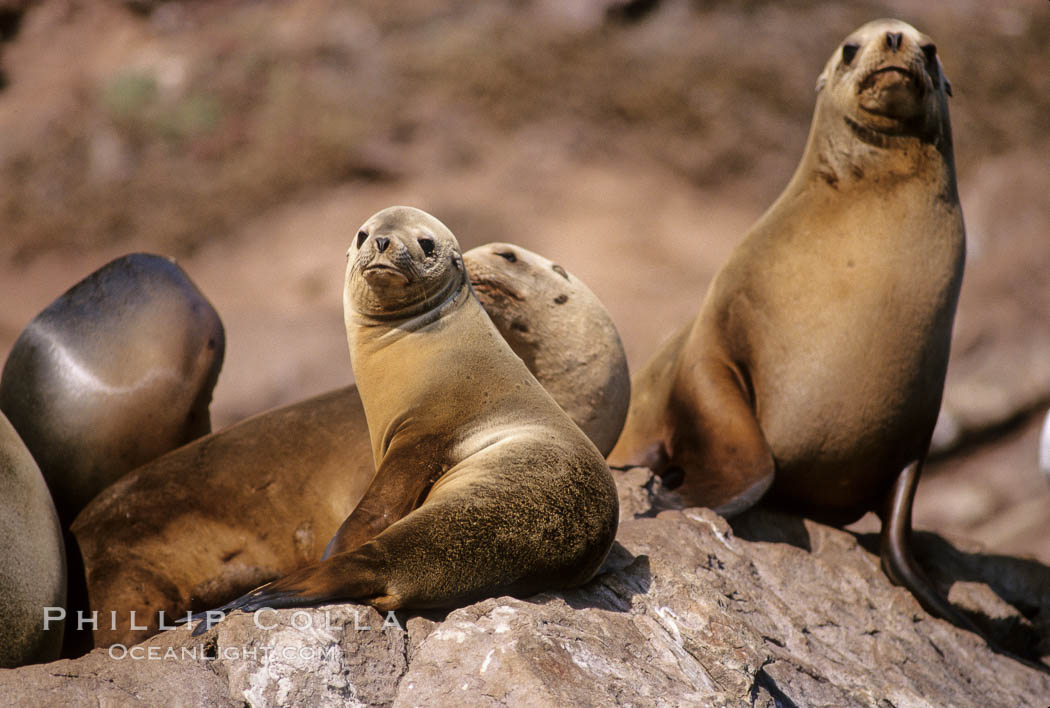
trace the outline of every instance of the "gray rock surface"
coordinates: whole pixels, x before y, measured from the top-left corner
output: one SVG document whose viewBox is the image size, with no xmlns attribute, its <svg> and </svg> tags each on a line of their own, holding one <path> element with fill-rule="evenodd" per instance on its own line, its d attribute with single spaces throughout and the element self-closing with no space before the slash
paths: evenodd
<svg viewBox="0 0 1050 708">
<path fill-rule="evenodd" d="M 617 542 L 601 574 L 583 589 L 522 599 L 493 598 L 443 614 L 384 616 L 370 608 L 354 605 L 234 615 L 196 639 L 183 629 L 165 632 L 132 649 L 98 650 L 80 659 L 0 672 L 0 694 L 8 704 L 127 705 L 416 705 L 851 706 L 1044 706 L 1050 693 L 1050 674 L 989 650 L 979 638 L 927 615 L 906 590 L 889 585 L 869 547 L 877 541 L 873 535 L 855 535 L 794 517 L 757 510 L 729 523 L 707 509 L 680 509 L 645 470 L 616 474 L 625 508 Z M 1025 559 L 989 556 L 929 534 L 918 534 L 919 549 L 936 582 L 1001 641 L 1032 656 L 1050 656 L 1049 568 Z"/>
</svg>

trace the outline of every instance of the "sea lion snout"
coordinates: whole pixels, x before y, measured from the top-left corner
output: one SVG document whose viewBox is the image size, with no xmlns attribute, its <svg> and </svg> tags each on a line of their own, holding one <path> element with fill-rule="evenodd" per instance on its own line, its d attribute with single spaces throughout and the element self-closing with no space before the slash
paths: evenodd
<svg viewBox="0 0 1050 708">
<path fill-rule="evenodd" d="M 859 125 L 868 131 L 865 141 L 878 143 L 882 138 L 873 138 L 871 131 L 893 136 L 910 135 L 928 138 L 938 133 L 946 111 L 939 90 L 950 96 L 950 86 L 941 69 L 936 47 L 928 37 L 909 25 L 897 20 L 878 20 L 863 26 L 846 38 L 838 52 L 832 56 L 818 80 L 818 91 L 827 86 L 836 110 L 843 112 L 852 126 Z"/>
</svg>

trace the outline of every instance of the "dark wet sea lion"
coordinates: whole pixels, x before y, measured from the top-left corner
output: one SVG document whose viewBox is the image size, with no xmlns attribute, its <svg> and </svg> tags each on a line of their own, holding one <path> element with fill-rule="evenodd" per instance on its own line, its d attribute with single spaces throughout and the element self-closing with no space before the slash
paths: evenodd
<svg viewBox="0 0 1050 708">
<path fill-rule="evenodd" d="M 0 376 L 0 405 L 37 461 L 49 487 L 64 528 L 95 495 L 126 472 L 211 431 L 208 407 L 223 359 L 225 339 L 222 324 L 211 305 L 182 270 L 170 259 L 150 254 L 131 254 L 110 262 L 69 289 L 34 318 L 16 340 Z"/>
</svg>

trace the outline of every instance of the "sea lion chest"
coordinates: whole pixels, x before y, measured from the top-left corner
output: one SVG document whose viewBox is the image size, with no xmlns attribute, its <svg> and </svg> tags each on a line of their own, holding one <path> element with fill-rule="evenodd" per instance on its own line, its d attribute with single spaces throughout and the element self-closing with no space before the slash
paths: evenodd
<svg viewBox="0 0 1050 708">
<path fill-rule="evenodd" d="M 520 422 L 536 407 L 534 399 L 543 393 L 523 363 L 509 348 L 479 305 L 471 299 L 462 307 L 414 331 L 376 329 L 355 338 L 355 374 L 367 418 L 377 467 L 393 454 L 406 454 L 448 468 L 470 453 L 462 443 L 485 437 L 485 432 L 500 427 L 505 417 Z"/>
<path fill-rule="evenodd" d="M 903 183 L 896 187 L 850 197 L 818 189 L 783 202 L 758 224 L 727 266 L 742 287 L 723 294 L 721 303 L 735 357 L 751 384 L 757 418 L 777 461 L 778 476 L 790 475 L 794 468 L 806 469 L 806 474 L 841 479 L 842 466 L 875 468 L 893 476 L 904 458 L 918 453 L 936 418 L 947 363 L 953 316 L 962 273 L 964 243 L 961 214 L 957 203 L 940 200 L 919 185 Z M 877 474 L 857 477 L 863 480 L 884 476 Z"/>
</svg>

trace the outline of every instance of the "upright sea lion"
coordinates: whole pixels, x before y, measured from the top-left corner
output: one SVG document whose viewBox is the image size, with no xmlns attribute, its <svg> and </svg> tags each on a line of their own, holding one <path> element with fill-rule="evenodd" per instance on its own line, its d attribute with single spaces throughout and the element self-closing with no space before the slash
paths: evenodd
<svg viewBox="0 0 1050 708">
<path fill-rule="evenodd" d="M 54 505 L 39 468 L 15 430 L 4 415 L 0 412 L 0 539 L 4 540 L 0 553 L 0 668 L 12 668 L 26 664 L 57 660 L 62 645 L 63 625 L 61 621 L 53 622 L 46 631 L 44 625 L 46 607 L 63 608 L 66 600 L 66 569 L 62 535 Z"/>
<path fill-rule="evenodd" d="M 908 587 L 927 610 L 967 627 L 969 623 L 934 589 L 914 560 L 909 546 L 911 505 L 940 405 L 965 252 L 963 219 L 957 192 L 947 98 L 950 92 L 931 39 L 901 21 L 879 20 L 860 27 L 835 51 L 817 82 L 818 96 L 810 134 L 801 162 L 786 189 L 739 244 L 714 279 L 695 320 L 676 334 L 634 379 L 631 407 L 622 437 L 609 459 L 612 465 L 638 464 L 685 476 L 680 491 L 690 501 L 733 514 L 766 497 L 774 503 L 832 523 L 846 523 L 873 509 L 883 517 L 881 558 L 887 575 Z"/>
<path fill-rule="evenodd" d="M 131 254 L 110 262 L 69 289 L 30 322 L 14 344 L 0 378 L 0 405 L 39 464 L 65 528 L 95 495 L 126 472 L 210 431 L 209 405 L 224 355 L 224 329 L 214 309 L 181 269 L 170 259 L 148 254 Z"/>
<path fill-rule="evenodd" d="M 266 412 L 194 442 L 131 472 L 103 492 L 77 517 L 73 530 L 84 556 L 91 607 L 107 619 L 115 609 L 117 622 L 103 621 L 93 634 L 94 646 L 135 643 L 159 631 L 158 612 L 163 610 L 166 623 L 188 611 L 212 608 L 320 558 L 326 544 L 367 491 L 375 471 L 369 434 L 356 386 L 350 386 L 273 411 Z M 465 266 L 484 306 L 500 332 L 555 399 L 597 444 L 606 444 L 619 433 L 626 407 L 611 392 L 625 391 L 628 384 L 619 337 L 604 307 L 575 277 L 541 257 L 513 244 L 482 245 L 464 255 Z M 583 339 L 568 331 L 573 327 L 591 335 Z"/>
<path fill-rule="evenodd" d="M 452 606 L 495 594 L 525 595 L 583 584 L 594 574 L 610 548 L 617 525 L 616 491 L 602 455 L 536 380 L 498 332 L 472 292 L 455 237 L 441 222 L 423 211 L 393 206 L 366 220 L 349 251 L 343 306 L 351 359 L 368 426 L 377 472 L 366 494 L 329 543 L 323 559 L 225 605 L 224 610 L 300 606 L 336 600 L 362 600 L 382 610 Z"/>
<path fill-rule="evenodd" d="M 540 255 L 511 244 L 492 243 L 469 250 L 463 256 L 475 293 L 503 336 L 544 387 L 605 455 L 611 451 L 622 429 L 630 401 L 630 382 L 625 351 L 613 321 L 594 293 L 582 282 L 560 266 Z"/>
</svg>

